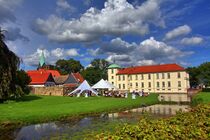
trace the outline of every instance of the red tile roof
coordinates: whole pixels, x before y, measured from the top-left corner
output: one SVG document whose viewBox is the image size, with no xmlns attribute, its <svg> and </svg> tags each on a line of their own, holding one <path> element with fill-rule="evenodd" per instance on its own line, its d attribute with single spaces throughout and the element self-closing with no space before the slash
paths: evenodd
<svg viewBox="0 0 210 140">
<path fill-rule="evenodd" d="M 39 69 L 39 71 L 42 70 L 40 71 L 45 71 L 51 73 L 53 77 L 56 77 L 62 75 L 56 70 L 51 70 Z"/>
<path fill-rule="evenodd" d="M 51 74 L 51 73 L 42 72 L 38 72 L 37 70 L 37 72 L 33 71 L 28 71 L 27 73 L 31 78 L 32 82 L 31 80 L 30 85 L 40 84 L 41 85 L 46 83 Z"/>
<path fill-rule="evenodd" d="M 77 79 L 79 83 L 81 83 L 85 80 L 84 79 L 81 74 L 77 72 L 78 73 L 72 73 L 73 75 L 76 79 L 76 81 Z"/>
<path fill-rule="evenodd" d="M 125 68 L 119 70 L 117 74 L 132 74 L 147 73 L 151 73 L 166 72 L 182 71 L 186 70 L 184 68 L 176 64 L 164 64 L 162 65 L 158 65 L 144 66 L 140 66 Z"/>
</svg>

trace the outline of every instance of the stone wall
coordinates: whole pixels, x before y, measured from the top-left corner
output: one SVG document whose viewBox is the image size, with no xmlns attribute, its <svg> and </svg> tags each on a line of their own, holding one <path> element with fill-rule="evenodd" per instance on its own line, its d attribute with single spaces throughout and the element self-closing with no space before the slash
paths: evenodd
<svg viewBox="0 0 210 140">
<path fill-rule="evenodd" d="M 52 86 L 50 87 L 33 87 L 33 93 L 37 95 L 41 95 L 56 96 L 64 96 L 64 87 L 62 86 Z"/>
</svg>

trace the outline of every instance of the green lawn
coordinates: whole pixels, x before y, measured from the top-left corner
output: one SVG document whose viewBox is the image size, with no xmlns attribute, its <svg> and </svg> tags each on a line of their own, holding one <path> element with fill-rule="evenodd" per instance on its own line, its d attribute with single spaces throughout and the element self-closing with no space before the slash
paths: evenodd
<svg viewBox="0 0 210 140">
<path fill-rule="evenodd" d="M 25 123 L 31 123 L 40 122 L 58 119 L 62 117 L 74 116 L 82 114 L 86 114 L 112 111 L 117 110 L 134 107 L 137 107 L 143 104 L 148 105 L 158 103 L 157 94 L 152 94 L 147 97 L 139 97 L 135 100 L 132 100 L 130 96 L 128 99 L 121 98 L 99 97 L 92 97 L 86 98 L 82 97 L 78 98 L 74 97 L 67 97 L 45 96 L 38 96 L 32 95 L 26 96 L 16 101 L 10 101 L 0 105 L 0 124 L 4 122 L 10 122 L 14 123 L 18 122 Z"/>
<path fill-rule="evenodd" d="M 210 103 L 210 92 L 201 92 L 199 93 L 193 97 L 193 102 L 204 103 Z"/>
</svg>

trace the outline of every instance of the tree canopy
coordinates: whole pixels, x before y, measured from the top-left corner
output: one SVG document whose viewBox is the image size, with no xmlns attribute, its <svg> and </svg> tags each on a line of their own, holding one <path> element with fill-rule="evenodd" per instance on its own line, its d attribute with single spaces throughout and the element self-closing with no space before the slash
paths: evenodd
<svg viewBox="0 0 210 140">
<path fill-rule="evenodd" d="M 187 68 L 187 70 L 190 76 L 190 83 L 191 87 L 195 87 L 201 84 L 201 85 L 210 86 L 210 62 L 205 62 L 207 63 L 204 63 L 197 67 L 191 67 Z"/>
<path fill-rule="evenodd" d="M 107 79 L 108 75 L 107 74 L 107 68 L 109 64 L 109 62 L 104 59 L 94 59 L 91 63 L 91 67 L 89 67 L 82 71 L 82 73 L 81 73 L 86 80 L 91 84 L 93 85 L 94 84 L 99 81 L 99 80 L 103 78 L 103 79 Z"/>
<path fill-rule="evenodd" d="M 19 57 L 14 54 L 16 53 L 14 53 L 8 49 L 7 45 L 4 42 L 4 38 L 3 29 L 2 31 L 0 27 L 0 101 L 6 100 L 8 98 L 12 96 L 16 96 L 16 86 L 15 82 L 16 76 L 16 72 L 19 66 L 20 62 L 20 61 Z"/>
<path fill-rule="evenodd" d="M 61 73 L 62 74 L 68 74 L 72 72 L 77 73 L 75 72 L 79 72 L 84 68 L 81 64 L 80 61 L 77 61 L 71 58 L 72 59 L 67 60 L 61 59 L 56 62 L 56 66 L 57 68 Z"/>
</svg>

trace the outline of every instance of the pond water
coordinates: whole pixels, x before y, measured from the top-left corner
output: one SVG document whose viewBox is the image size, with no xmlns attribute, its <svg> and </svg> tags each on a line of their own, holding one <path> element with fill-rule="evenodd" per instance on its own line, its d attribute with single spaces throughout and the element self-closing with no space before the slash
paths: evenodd
<svg viewBox="0 0 210 140">
<path fill-rule="evenodd" d="M 160 118 L 169 117 L 176 114 L 177 111 L 181 111 L 185 112 L 189 110 L 189 106 L 187 105 L 152 105 L 152 106 L 137 108 L 121 112 L 111 113 L 107 114 L 107 113 L 96 116 L 91 116 L 87 117 L 74 121 L 64 121 L 66 122 L 61 121 L 46 123 L 25 126 L 13 132 L 13 138 L 17 139 L 18 140 L 27 140 L 52 139 L 50 138 L 59 139 L 82 139 L 86 136 L 94 132 L 101 132 L 105 130 L 112 131 L 117 126 L 124 123 L 128 123 L 130 124 L 138 122 L 139 118 L 143 116 L 144 116 L 146 110 L 148 112 L 149 116 L 152 119 Z"/>
</svg>

